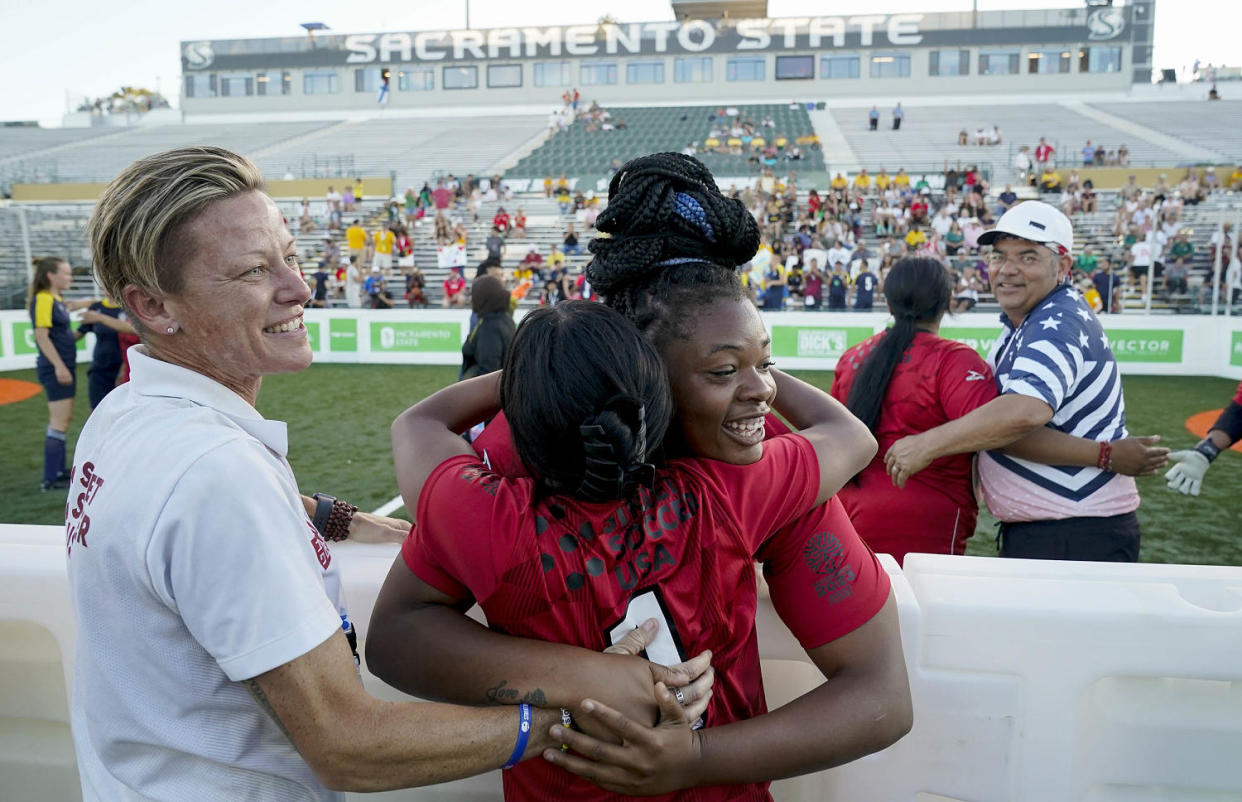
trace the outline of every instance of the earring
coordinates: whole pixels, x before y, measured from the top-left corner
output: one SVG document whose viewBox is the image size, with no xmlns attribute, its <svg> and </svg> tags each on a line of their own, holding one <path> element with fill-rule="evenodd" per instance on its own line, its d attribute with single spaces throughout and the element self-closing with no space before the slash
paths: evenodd
<svg viewBox="0 0 1242 802">
<path fill-rule="evenodd" d="M 175 331 L 175 327 L 171 326 L 170 326 L 166 328 L 166 333 L 172 335 Z"/>
</svg>

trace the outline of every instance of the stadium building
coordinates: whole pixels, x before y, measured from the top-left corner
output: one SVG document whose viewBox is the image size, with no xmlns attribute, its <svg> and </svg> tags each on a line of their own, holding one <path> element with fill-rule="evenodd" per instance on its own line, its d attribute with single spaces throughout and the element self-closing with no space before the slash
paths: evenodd
<svg viewBox="0 0 1242 802">
<path fill-rule="evenodd" d="M 1151 80 L 1154 1 L 1143 0 L 1123 7 L 1102 6 L 1039 10 L 740 19 L 725 4 L 673 3 L 680 19 L 661 22 L 379 33 L 182 42 L 182 109 L 187 118 L 230 114 L 374 109 L 378 100 L 393 109 L 503 106 L 543 104 L 574 87 L 602 104 L 743 102 L 753 100 L 1037 92 L 1116 92 Z"/>
</svg>

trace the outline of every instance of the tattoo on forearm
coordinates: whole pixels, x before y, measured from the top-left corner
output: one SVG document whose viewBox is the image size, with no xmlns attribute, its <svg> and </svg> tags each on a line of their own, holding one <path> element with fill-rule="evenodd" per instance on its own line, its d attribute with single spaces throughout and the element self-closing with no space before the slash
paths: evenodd
<svg viewBox="0 0 1242 802">
<path fill-rule="evenodd" d="M 259 705 L 271 718 L 277 725 L 281 731 L 292 743 L 293 739 L 290 733 L 274 710 L 258 682 L 253 679 L 242 680 L 243 685 L 249 691 Z"/>
<path fill-rule="evenodd" d="M 508 680 L 502 680 L 496 685 L 486 690 L 486 697 L 490 704 L 515 704 L 522 703 L 540 707 L 547 706 L 547 701 L 545 693 L 541 688 L 537 688 L 523 694 L 520 689 L 508 687 Z"/>
</svg>

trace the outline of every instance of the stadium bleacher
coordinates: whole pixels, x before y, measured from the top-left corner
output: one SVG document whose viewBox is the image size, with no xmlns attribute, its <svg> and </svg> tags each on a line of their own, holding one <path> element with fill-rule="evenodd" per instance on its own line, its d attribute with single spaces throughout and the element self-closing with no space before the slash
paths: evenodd
<svg viewBox="0 0 1242 802">
<path fill-rule="evenodd" d="M 1217 152 L 1231 160 L 1242 160 L 1242 136 L 1238 135 L 1242 127 L 1242 99 L 1207 103 L 1200 101 L 1107 103 L 1090 103 L 1092 107 L 1135 122 L 1167 135 L 1183 139 L 1200 147 Z"/>
<path fill-rule="evenodd" d="M 588 186 L 608 175 L 614 159 L 624 161 L 653 152 L 678 151 L 693 143 L 697 145 L 700 159 L 716 174 L 734 176 L 758 173 L 758 166 L 748 161 L 752 148 L 744 147 L 742 155 L 729 155 L 706 151 L 705 146 L 713 125 L 711 115 L 717 106 L 671 106 L 667 107 L 621 107 L 608 109 L 614 122 L 623 121 L 626 128 L 612 131 L 589 131 L 585 120 L 580 119 L 554 134 L 547 142 L 505 173 L 506 178 L 542 179 L 546 176 L 573 175 Z M 736 105 L 737 116 L 755 123 L 755 135 L 771 142 L 781 137 L 788 141 L 782 150 L 789 151 L 799 137 L 814 135 L 814 128 L 804 107 L 786 104 Z M 802 146 L 802 160 L 790 165 L 802 173 L 824 171 L 824 156 L 818 148 Z M 761 121 L 770 117 L 775 127 L 761 127 Z M 719 144 L 726 145 L 730 136 L 721 136 Z"/>
</svg>

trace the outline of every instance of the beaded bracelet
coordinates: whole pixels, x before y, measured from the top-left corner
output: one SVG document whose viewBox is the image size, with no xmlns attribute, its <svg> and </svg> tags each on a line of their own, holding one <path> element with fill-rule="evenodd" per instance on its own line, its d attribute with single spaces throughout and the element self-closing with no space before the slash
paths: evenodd
<svg viewBox="0 0 1242 802">
<path fill-rule="evenodd" d="M 349 534 L 349 529 L 352 519 L 358 508 L 350 504 L 323 493 L 315 493 L 313 497 L 317 503 L 312 522 L 315 527 L 325 539 L 335 542 L 345 540 Z"/>
<path fill-rule="evenodd" d="M 1100 444 L 1096 467 L 1101 470 L 1111 470 L 1111 456 L 1112 446 L 1111 442 L 1105 441 Z"/>
</svg>

